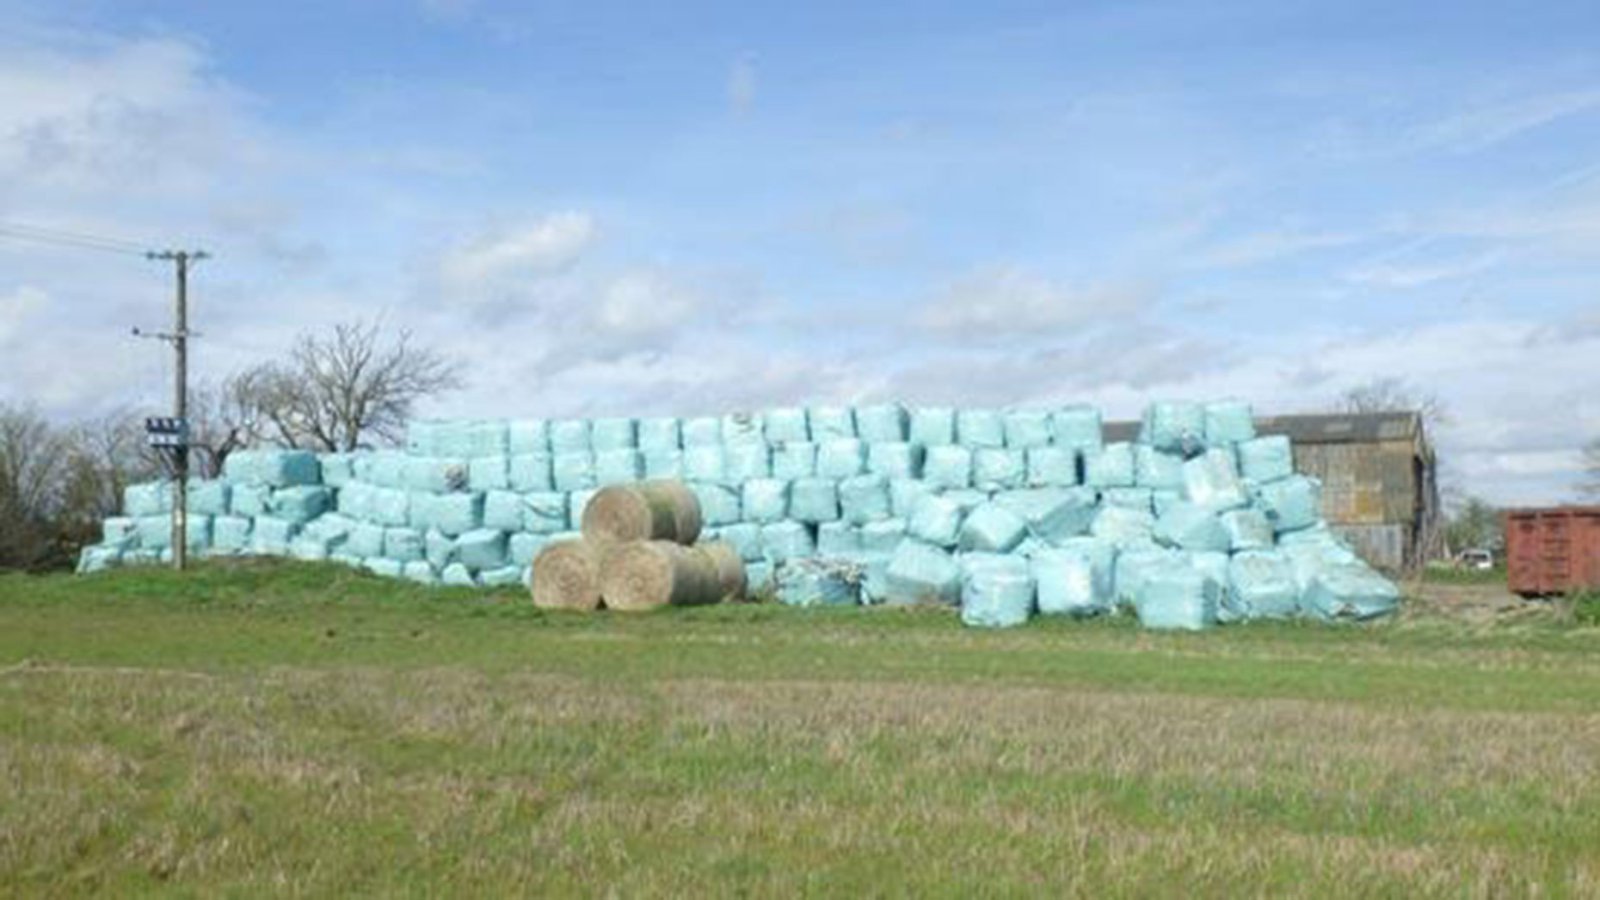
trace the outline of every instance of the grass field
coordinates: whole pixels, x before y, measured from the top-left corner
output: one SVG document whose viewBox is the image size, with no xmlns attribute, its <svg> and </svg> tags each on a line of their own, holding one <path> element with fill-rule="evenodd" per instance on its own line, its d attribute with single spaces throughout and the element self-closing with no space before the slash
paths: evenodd
<svg viewBox="0 0 1600 900">
<path fill-rule="evenodd" d="M 750 605 L 626 616 L 539 614 L 518 594 L 430 591 L 330 567 L 262 563 L 207 566 L 183 579 L 158 571 L 38 578 L 0 575 L 0 892 L 12 895 L 579 895 L 1310 896 L 1600 896 L 1600 631 L 1555 612 L 1477 624 L 1429 610 L 1371 626 L 1249 625 L 1194 635 L 1150 634 L 1123 622 L 1041 622 L 1003 634 L 963 630 L 951 614 L 924 610 L 800 610 Z"/>
</svg>

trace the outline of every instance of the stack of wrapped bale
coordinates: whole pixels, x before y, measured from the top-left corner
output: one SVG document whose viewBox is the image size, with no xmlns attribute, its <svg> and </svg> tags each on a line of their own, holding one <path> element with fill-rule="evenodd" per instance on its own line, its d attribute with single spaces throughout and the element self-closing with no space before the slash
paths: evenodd
<svg viewBox="0 0 1600 900">
<path fill-rule="evenodd" d="M 1256 437 L 1248 405 L 1225 402 L 1153 404 L 1136 441 L 1106 444 L 1099 411 L 1087 406 L 1029 410 L 825 406 L 688 418 L 413 423 L 404 449 L 312 456 L 301 451 L 252 451 L 232 459 L 221 481 L 197 483 L 191 491 L 191 545 L 215 553 L 271 553 L 337 561 L 427 583 L 496 585 L 528 580 L 532 562 L 548 544 L 575 544 L 588 502 L 601 487 L 680 479 L 697 500 L 705 539 L 726 545 L 742 562 L 750 584 L 792 604 L 948 604 L 973 625 L 1013 625 L 1035 614 L 1085 616 L 1127 610 L 1152 627 L 1204 627 L 1216 622 L 1291 616 L 1370 618 L 1395 608 L 1395 587 L 1366 566 L 1321 522 L 1318 482 L 1294 472 L 1290 443 L 1282 436 Z M 169 538 L 167 487 L 135 485 L 126 494 L 126 517 L 107 520 L 105 543 L 84 552 L 83 568 L 159 560 Z M 674 587 L 675 557 L 654 563 L 652 584 Z"/>
</svg>

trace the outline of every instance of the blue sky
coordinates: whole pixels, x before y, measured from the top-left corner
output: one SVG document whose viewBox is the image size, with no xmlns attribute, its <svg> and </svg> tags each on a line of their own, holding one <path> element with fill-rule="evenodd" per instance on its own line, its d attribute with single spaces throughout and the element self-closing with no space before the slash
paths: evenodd
<svg viewBox="0 0 1600 900">
<path fill-rule="evenodd" d="M 1387 375 L 1442 397 L 1452 415 L 1436 434 L 1454 483 L 1504 502 L 1545 502 L 1569 496 L 1578 477 L 1577 448 L 1600 428 L 1600 8 L 1593 4 L 1161 3 L 1051 4 L 529 4 L 471 0 L 241 4 L 0 1 L 0 219 L 216 252 L 196 278 L 197 370 L 208 378 L 282 352 L 298 330 L 375 315 L 472 360 L 469 388 L 429 407 L 441 415 L 697 412 L 809 401 L 896 398 L 917 402 L 1031 405 L 1083 399 L 1128 416 L 1153 398 L 1240 395 L 1268 413 L 1324 409 L 1347 387 Z M 159 348 L 126 338 L 128 325 L 162 325 L 168 289 L 160 271 L 137 259 L 0 240 L 0 396 L 63 414 L 163 400 L 166 374 Z"/>
</svg>

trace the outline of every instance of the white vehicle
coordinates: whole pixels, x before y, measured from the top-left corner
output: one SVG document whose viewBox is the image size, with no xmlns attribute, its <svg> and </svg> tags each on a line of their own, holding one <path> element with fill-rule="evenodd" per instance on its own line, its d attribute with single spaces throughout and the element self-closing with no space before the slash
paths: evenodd
<svg viewBox="0 0 1600 900">
<path fill-rule="evenodd" d="M 1460 568 L 1475 570 L 1488 570 L 1494 567 L 1494 558 L 1492 552 L 1486 549 L 1471 549 L 1460 552 L 1457 559 Z"/>
</svg>

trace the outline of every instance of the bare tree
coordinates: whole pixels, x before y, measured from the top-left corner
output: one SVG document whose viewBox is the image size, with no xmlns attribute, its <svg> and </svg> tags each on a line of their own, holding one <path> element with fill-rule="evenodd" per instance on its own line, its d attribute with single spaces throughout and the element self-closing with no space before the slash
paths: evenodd
<svg viewBox="0 0 1600 900">
<path fill-rule="evenodd" d="M 1399 377 L 1379 377 L 1347 390 L 1339 397 L 1338 406 L 1343 412 L 1358 413 L 1391 412 L 1416 412 L 1421 415 L 1425 424 L 1430 427 L 1449 422 L 1449 415 L 1446 406 L 1436 394 L 1416 388 Z"/>
<path fill-rule="evenodd" d="M 196 475 L 208 478 L 219 477 L 228 456 L 235 451 L 251 444 L 272 439 L 263 429 L 265 411 L 260 401 L 262 394 L 259 383 L 260 373 L 258 367 L 231 376 L 219 384 L 203 383 L 191 390 L 188 403 L 191 453 L 191 465 L 197 466 Z"/>
<path fill-rule="evenodd" d="M 52 549 L 51 523 L 61 505 L 62 474 L 66 466 L 68 442 L 63 434 L 35 410 L 0 405 L 0 566 L 34 568 L 48 558 Z"/>
<path fill-rule="evenodd" d="M 392 339 L 385 339 L 380 323 L 339 323 L 329 335 L 301 334 L 286 362 L 263 364 L 238 375 L 231 385 L 245 436 L 289 446 L 332 452 L 352 450 L 375 442 L 398 442 L 417 399 L 461 387 L 460 366 L 432 349 L 413 345 L 409 331 L 401 331 Z"/>
</svg>

